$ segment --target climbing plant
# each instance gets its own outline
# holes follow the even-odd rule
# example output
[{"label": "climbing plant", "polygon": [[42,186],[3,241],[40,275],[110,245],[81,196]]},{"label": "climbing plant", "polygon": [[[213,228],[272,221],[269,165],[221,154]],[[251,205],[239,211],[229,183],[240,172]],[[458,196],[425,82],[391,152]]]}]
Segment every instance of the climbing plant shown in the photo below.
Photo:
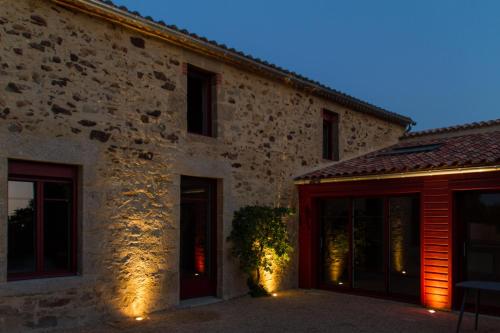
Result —
[{"label": "climbing plant", "polygon": [[262,285],[261,280],[261,270],[271,273],[273,272],[273,265],[282,265],[290,260],[289,254],[291,253],[292,249],[290,242],[285,218],[293,214],[292,210],[288,208],[278,207],[256,206],[246,206],[235,212],[232,224],[232,231],[228,239],[232,244],[232,255],[239,260],[240,267],[247,276],[247,282],[252,296],[264,296],[269,294]]}]

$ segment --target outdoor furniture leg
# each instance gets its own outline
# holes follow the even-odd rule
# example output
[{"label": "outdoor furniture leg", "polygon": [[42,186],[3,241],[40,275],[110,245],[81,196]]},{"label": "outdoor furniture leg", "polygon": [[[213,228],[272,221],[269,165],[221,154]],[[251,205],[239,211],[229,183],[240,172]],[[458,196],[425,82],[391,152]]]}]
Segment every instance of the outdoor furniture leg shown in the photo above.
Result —
[{"label": "outdoor furniture leg", "polygon": [[462,320],[465,307],[466,298],[467,294],[467,289],[464,290],[464,291],[462,303],[460,313],[458,322],[457,326],[456,333],[459,333],[460,328]]},{"label": "outdoor furniture leg", "polygon": [[478,288],[476,296],[476,306],[475,323],[475,329],[477,332],[478,326],[478,319],[479,313],[480,295],[480,291]]}]

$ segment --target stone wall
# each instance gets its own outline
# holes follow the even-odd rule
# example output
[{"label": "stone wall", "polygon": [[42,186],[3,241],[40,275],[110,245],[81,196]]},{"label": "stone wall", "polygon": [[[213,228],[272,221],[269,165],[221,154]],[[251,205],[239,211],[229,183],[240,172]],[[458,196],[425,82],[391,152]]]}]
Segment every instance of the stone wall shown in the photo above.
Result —
[{"label": "stone wall", "polygon": [[[0,198],[0,299],[0,327],[40,327],[73,325],[103,314],[132,316],[174,306],[179,302],[179,277],[178,272],[180,175],[218,178],[220,190],[218,244],[218,297],[228,298],[243,294],[246,289],[244,280],[230,257],[225,239],[229,233],[233,211],[243,204],[277,204],[295,206],[297,199],[293,177],[326,163],[321,159],[322,127],[321,110],[326,108],[340,114],[340,150],[342,159],[350,158],[395,142],[404,131],[402,127],[352,110],[294,89],[282,83],[269,80],[102,20],[60,7],[46,0],[0,0]],[[74,164],[79,166],[81,175],[79,218],[79,275],[74,277],[12,282],[6,282],[6,184],[8,158]],[[219,74],[217,89],[217,138],[204,137],[186,133],[186,76],[182,68],[186,62]],[[296,257],[280,279],[279,289],[297,286]],[[289,221],[292,237],[296,240],[297,218]]]}]

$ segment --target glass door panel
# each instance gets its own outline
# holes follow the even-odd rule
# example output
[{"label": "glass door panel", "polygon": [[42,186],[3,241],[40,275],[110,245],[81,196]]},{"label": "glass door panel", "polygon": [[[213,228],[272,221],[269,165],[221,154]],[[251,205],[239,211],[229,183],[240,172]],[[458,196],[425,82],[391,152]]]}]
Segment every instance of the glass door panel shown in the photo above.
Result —
[{"label": "glass door panel", "polygon": [[[484,192],[472,191],[458,194],[456,198],[457,216],[461,220],[464,233],[461,246],[457,247],[463,249],[462,258],[462,280],[500,281],[500,192]],[[481,296],[481,306],[492,307],[500,307],[500,294],[490,293],[483,293]]]},{"label": "glass door panel", "polygon": [[214,180],[201,178],[187,177],[182,177],[181,182],[181,221],[180,256],[181,294],[181,299],[206,296],[215,295],[216,283],[216,271],[215,254],[216,232],[215,228],[216,224],[215,207],[216,184]]},{"label": "glass door panel", "polygon": [[323,201],[321,205],[321,236],[320,240],[321,262],[321,276],[322,282],[329,285],[342,286],[349,287],[349,251],[350,247],[349,240],[350,235],[349,230],[349,199],[329,199]]},{"label": "glass door panel", "polygon": [[420,235],[419,212],[419,202],[418,197],[392,197],[388,199],[388,216],[390,232],[390,245],[389,292],[393,294],[405,295],[418,297],[420,294]]},{"label": "glass door panel", "polygon": [[379,291],[384,292],[386,289],[384,262],[384,198],[358,198],[353,200],[353,287],[369,291]]}]

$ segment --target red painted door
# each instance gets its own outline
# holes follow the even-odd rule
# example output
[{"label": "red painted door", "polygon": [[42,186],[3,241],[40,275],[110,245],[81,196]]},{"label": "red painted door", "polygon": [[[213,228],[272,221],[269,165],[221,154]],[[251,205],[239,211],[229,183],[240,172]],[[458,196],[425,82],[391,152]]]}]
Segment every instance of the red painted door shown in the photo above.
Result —
[{"label": "red painted door", "polygon": [[216,203],[216,181],[212,179],[189,177],[181,177],[181,183],[180,260],[180,298],[183,299],[216,295]]}]

